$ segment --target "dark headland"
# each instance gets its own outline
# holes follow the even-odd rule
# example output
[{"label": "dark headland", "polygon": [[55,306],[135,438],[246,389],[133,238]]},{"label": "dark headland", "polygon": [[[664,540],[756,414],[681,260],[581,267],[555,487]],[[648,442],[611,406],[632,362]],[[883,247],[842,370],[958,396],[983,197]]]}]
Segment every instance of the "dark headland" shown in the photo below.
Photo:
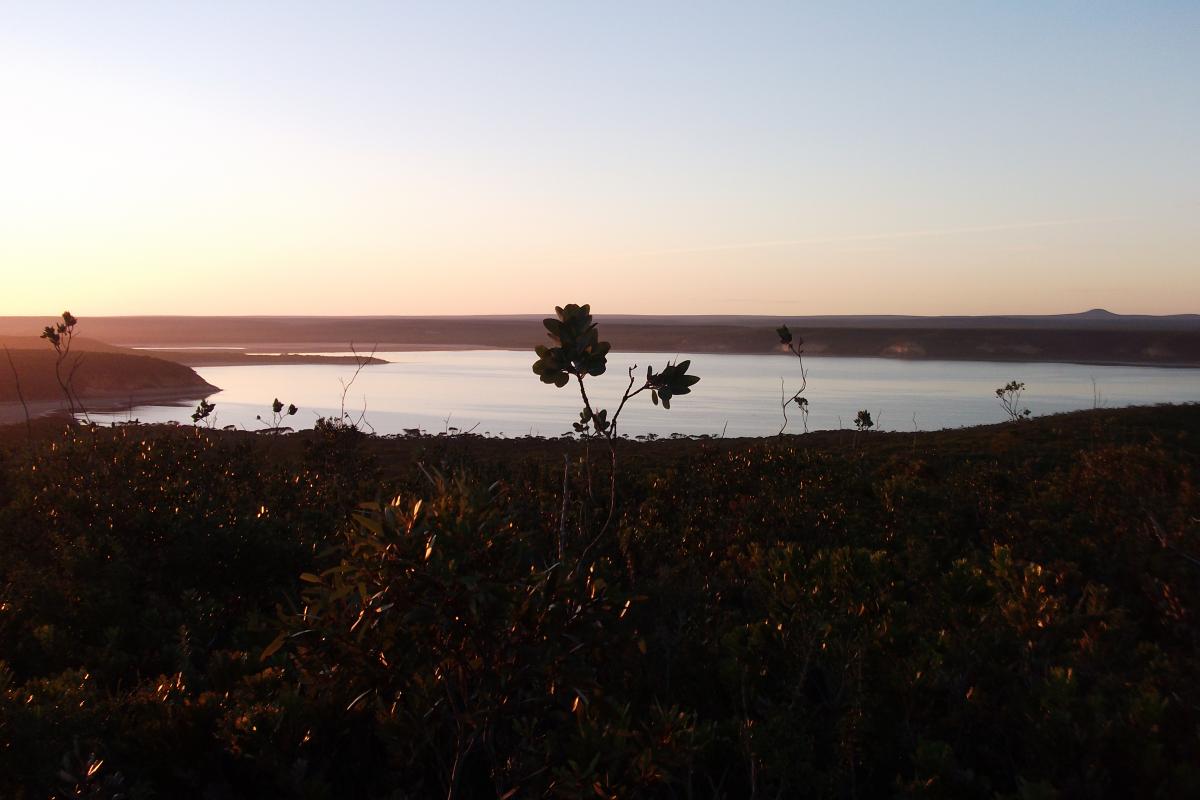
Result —
[{"label": "dark headland", "polygon": [[[77,401],[92,410],[129,407],[136,404],[193,402],[221,390],[200,377],[191,367],[208,366],[313,363],[355,363],[355,356],[343,356],[245,353],[239,350],[138,350],[113,345],[92,337],[78,337],[56,373],[56,355],[46,341],[31,335],[6,336],[0,335],[0,425],[14,423],[25,418],[63,411],[69,406],[58,379],[68,380]],[[370,364],[383,362],[363,355],[361,361]]]}]

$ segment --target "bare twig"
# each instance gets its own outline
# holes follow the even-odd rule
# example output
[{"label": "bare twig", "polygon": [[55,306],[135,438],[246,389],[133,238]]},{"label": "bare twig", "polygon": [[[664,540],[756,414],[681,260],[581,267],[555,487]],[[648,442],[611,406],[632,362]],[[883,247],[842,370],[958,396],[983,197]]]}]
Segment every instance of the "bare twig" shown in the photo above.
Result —
[{"label": "bare twig", "polygon": [[14,379],[16,392],[23,409],[27,431],[27,437],[32,437],[32,430],[30,412],[22,391],[19,375],[9,349],[6,345],[4,348]]},{"label": "bare twig", "polygon": [[608,437],[611,441],[617,437],[617,425],[620,414],[628,400],[652,387],[648,380],[635,391],[630,391],[635,381],[633,373],[638,368],[636,364],[628,368],[628,373],[629,381],[620,403],[612,419]]},{"label": "bare twig", "polygon": [[1148,520],[1151,531],[1161,546],[1175,553],[1194,566],[1200,567],[1200,559],[1183,550],[1172,543],[1167,537],[1166,533],[1153,515],[1149,515]]},{"label": "bare twig", "polygon": [[785,380],[781,376],[781,410],[783,418],[783,423],[779,431],[779,435],[782,436],[787,426],[788,422],[787,407],[790,402],[786,397]]},{"label": "bare twig", "polygon": [[[373,346],[369,355],[364,357],[360,355],[352,341],[350,347],[356,361],[356,368],[348,381],[339,379],[342,390],[340,401],[340,409],[339,424],[346,424],[349,418],[346,408],[346,399],[349,391],[357,379],[362,369],[373,360],[378,347],[378,342]],[[366,410],[365,395],[363,410],[356,422],[350,424],[356,426],[364,421]]]},{"label": "bare twig", "polygon": [[366,396],[364,393],[362,410],[354,423],[355,427],[365,426],[370,429],[372,434],[376,433],[376,430],[371,423],[365,419],[367,408]]},{"label": "bare twig", "polygon": [[563,482],[562,492],[563,494],[562,507],[560,519],[558,542],[558,560],[563,562],[565,547],[565,532],[569,493],[569,482],[568,478],[569,466],[569,461],[568,457],[565,453],[563,456],[564,461]]},{"label": "bare twig", "polygon": [[82,401],[74,390],[74,377],[77,370],[84,360],[86,353],[77,354],[67,378],[65,389],[73,399],[73,408],[77,409],[76,413],[81,414],[86,422],[91,423],[90,417]]},{"label": "bare twig", "polygon": [[1096,380],[1094,376],[1090,376],[1092,386],[1093,402],[1092,409],[1098,409],[1105,406],[1107,402],[1098,388]]}]

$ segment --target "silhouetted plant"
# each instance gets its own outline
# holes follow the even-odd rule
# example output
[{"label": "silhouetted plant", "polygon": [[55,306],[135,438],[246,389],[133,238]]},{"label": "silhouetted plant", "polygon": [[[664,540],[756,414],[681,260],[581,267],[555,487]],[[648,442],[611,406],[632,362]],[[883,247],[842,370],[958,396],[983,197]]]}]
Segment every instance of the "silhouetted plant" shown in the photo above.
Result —
[{"label": "silhouetted plant", "polygon": [[809,401],[803,395],[807,386],[807,371],[803,363],[802,354],[803,338],[798,336],[794,336],[785,324],[776,329],[781,343],[800,360],[801,387],[788,398],[784,381],[781,377],[781,410],[783,418],[783,423],[779,431],[779,435],[783,434],[788,424],[788,406],[794,404],[799,408],[805,433],[808,432],[807,423],[809,408]]},{"label": "silhouetted plant", "polygon": [[870,412],[864,409],[857,412],[854,422],[856,428],[860,431],[866,431],[872,429],[875,425],[874,421]]},{"label": "silhouetted plant", "polygon": [[575,430],[584,435],[601,436],[610,441],[618,437],[618,419],[627,401],[645,391],[649,391],[653,404],[669,409],[672,397],[690,393],[692,386],[700,380],[697,376],[687,374],[690,360],[669,364],[656,374],[652,367],[647,367],[645,380],[635,389],[637,364],[628,368],[628,385],[611,419],[606,409],[595,410],[584,385],[585,377],[602,375],[606,370],[610,343],[598,339],[597,324],[592,321],[589,304],[556,307],[556,317],[542,320],[555,347],[538,346],[534,349],[539,357],[532,368],[542,382],[562,388],[574,377],[578,384],[584,406]]},{"label": "silhouetted plant", "polygon": [[1027,408],[1021,408],[1021,397],[1026,388],[1026,384],[1014,380],[995,390],[995,394],[1005,412],[1011,421],[1016,422],[1031,417],[1031,411]]},{"label": "silhouetted plant", "polygon": [[350,348],[355,360],[356,367],[349,380],[338,378],[342,389],[340,399],[340,409],[337,417],[319,417],[315,427],[326,432],[345,430],[355,432],[360,431],[363,426],[372,427],[365,421],[366,411],[366,401],[364,396],[363,409],[355,419],[347,410],[346,401],[350,389],[356,381],[363,368],[371,363],[374,357],[377,347],[372,348],[370,354],[365,356],[360,355],[352,341]]},{"label": "silhouetted plant", "polygon": [[1093,403],[1092,408],[1097,409],[1101,408],[1107,405],[1107,400],[1099,389],[1096,380],[1094,376],[1090,376],[1092,388]]},{"label": "silhouetted plant", "polygon": [[52,326],[45,326],[40,338],[46,339],[50,343],[56,354],[55,369],[56,380],[66,399],[72,417],[81,412],[86,420],[88,415],[73,390],[73,377],[82,360],[78,355],[71,364],[69,371],[64,378],[63,371],[69,356],[78,320],[68,311],[64,311],[59,322]]},{"label": "silhouetted plant", "polygon": [[617,407],[610,420],[607,409],[595,409],[587,393],[585,377],[602,375],[607,369],[607,355],[611,348],[610,342],[599,340],[597,327],[590,312],[590,305],[569,304],[564,307],[556,307],[556,318],[545,318],[543,323],[554,346],[539,345],[535,349],[538,359],[531,368],[544,383],[563,388],[575,377],[583,403],[579,421],[573,424],[573,429],[584,438],[601,437],[609,444],[611,460],[609,512],[601,531],[602,535],[611,522],[615,507],[617,459],[614,442],[619,436],[618,426],[620,415],[628,400],[648,390],[653,404],[669,409],[672,397],[688,394],[700,378],[686,373],[691,360],[667,364],[660,373],[648,365],[643,383],[635,389],[637,364],[628,368],[628,383]]},{"label": "silhouetted plant", "polygon": [[[291,431],[291,428],[282,426],[282,422],[286,417],[293,416],[297,413],[298,409],[294,404],[288,404],[285,409],[284,404],[276,397],[272,404],[272,416],[269,426],[264,431],[277,434]],[[268,422],[260,415],[256,415],[256,419],[261,420],[264,424]]]},{"label": "silhouetted plant", "polygon": [[215,421],[209,417],[215,408],[215,404],[210,403],[205,399],[201,399],[191,417],[194,424],[198,425],[203,421],[207,427],[212,428]]}]

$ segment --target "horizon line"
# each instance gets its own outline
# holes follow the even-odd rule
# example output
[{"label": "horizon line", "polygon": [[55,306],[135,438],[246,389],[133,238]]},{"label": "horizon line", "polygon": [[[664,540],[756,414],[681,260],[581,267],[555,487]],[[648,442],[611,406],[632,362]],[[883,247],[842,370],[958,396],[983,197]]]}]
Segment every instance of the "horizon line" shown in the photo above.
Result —
[{"label": "horizon line", "polygon": [[[1002,313],[959,313],[925,314],[897,313],[777,314],[754,312],[730,313],[656,313],[592,312],[599,317],[685,318],[732,318],[759,317],[771,319],[780,318],[845,319],[864,318],[921,319],[964,318],[971,319],[1000,318],[1000,319],[1098,316],[1167,318],[1176,317],[1200,317],[1200,312],[1177,312],[1158,314],[1138,312],[1115,312],[1102,308],[1092,308],[1082,311],[1035,313],[1008,312]],[[302,313],[280,314],[230,313],[199,314],[187,313],[153,313],[85,314],[80,319],[173,319],[186,318],[209,319],[225,318],[248,319],[459,319],[486,318],[541,318],[547,316],[547,311],[533,312],[505,312],[462,314],[371,314],[320,314]],[[57,318],[61,316],[61,312],[52,314],[0,314],[0,319],[30,319]]]}]

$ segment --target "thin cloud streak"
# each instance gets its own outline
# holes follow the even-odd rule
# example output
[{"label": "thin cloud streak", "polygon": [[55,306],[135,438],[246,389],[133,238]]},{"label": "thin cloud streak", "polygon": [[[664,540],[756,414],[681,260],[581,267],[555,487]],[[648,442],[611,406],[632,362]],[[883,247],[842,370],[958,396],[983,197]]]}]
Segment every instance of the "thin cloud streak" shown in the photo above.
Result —
[{"label": "thin cloud streak", "polygon": [[849,243],[939,237],[966,234],[1035,229],[1119,221],[1121,218],[1073,218],[1075,219],[1054,220],[942,229],[923,230],[839,237],[818,237],[802,239],[773,240],[698,247],[672,248],[627,253],[625,257],[632,257],[717,252],[791,246]]}]

